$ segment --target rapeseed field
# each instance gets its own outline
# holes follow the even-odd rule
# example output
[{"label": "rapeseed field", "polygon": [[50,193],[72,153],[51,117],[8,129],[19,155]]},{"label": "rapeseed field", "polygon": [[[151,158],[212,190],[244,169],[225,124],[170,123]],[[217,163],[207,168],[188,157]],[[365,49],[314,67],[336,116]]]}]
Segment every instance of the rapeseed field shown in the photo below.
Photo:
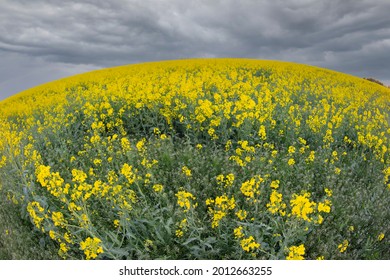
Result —
[{"label": "rapeseed field", "polygon": [[0,258],[33,259],[49,258],[80,259],[390,259],[390,90],[366,80],[324,69],[299,64],[245,59],[194,59],[140,64],[113,68],[78,75],[33,88],[0,102],[0,237]]}]

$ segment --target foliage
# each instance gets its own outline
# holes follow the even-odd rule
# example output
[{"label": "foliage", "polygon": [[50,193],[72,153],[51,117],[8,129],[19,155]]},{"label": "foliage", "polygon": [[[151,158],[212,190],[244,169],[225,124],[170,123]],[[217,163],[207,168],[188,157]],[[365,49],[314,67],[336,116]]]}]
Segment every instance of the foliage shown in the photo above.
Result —
[{"label": "foliage", "polygon": [[[322,69],[290,63],[237,59],[200,59],[141,64],[97,71],[64,79],[23,92],[0,103],[0,179],[1,231],[1,258],[137,259],[389,259],[390,178],[389,115],[390,91],[385,88],[358,78]],[[38,247],[27,240],[21,249],[20,238],[41,241]],[[30,246],[41,253],[30,254]],[[11,254],[14,247],[19,253]]]}]

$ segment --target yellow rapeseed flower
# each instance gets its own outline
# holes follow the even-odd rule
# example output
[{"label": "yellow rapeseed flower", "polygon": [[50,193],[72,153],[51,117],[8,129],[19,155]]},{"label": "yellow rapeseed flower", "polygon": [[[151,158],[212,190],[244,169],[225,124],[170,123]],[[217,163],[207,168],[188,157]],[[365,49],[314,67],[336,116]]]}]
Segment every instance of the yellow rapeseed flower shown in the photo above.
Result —
[{"label": "yellow rapeseed flower", "polygon": [[97,258],[98,255],[104,252],[103,248],[101,245],[102,241],[98,238],[97,237],[91,238],[92,237],[87,237],[86,240],[82,241],[80,244],[80,249],[83,250],[87,260]]},{"label": "yellow rapeseed flower", "polygon": [[288,256],[285,258],[288,260],[304,260],[305,249],[304,244],[302,244],[298,246],[291,246],[289,249]]},{"label": "yellow rapeseed flower", "polygon": [[133,167],[130,165],[126,163],[122,166],[121,172],[125,177],[130,185],[134,183],[137,177],[135,173],[133,171]]},{"label": "yellow rapeseed flower", "polygon": [[130,151],[131,150],[131,146],[130,142],[127,138],[123,137],[122,139],[121,137],[121,146],[123,151],[126,152]]},{"label": "yellow rapeseed flower", "polygon": [[136,147],[138,151],[142,153],[146,151],[146,145],[145,147],[146,142],[146,138],[144,138],[142,139],[136,143]]},{"label": "yellow rapeseed flower", "polygon": [[225,194],[221,196],[217,196],[214,200],[212,199],[207,199],[206,201],[206,205],[209,205],[208,209],[210,213],[212,216],[212,228],[218,227],[219,226],[219,222],[226,216],[229,210],[233,210],[236,205],[234,196],[230,198]]},{"label": "yellow rapeseed flower", "polygon": [[186,166],[185,166],[183,167],[182,168],[182,172],[185,176],[190,177],[192,176],[192,173],[190,169]]},{"label": "yellow rapeseed flower", "polygon": [[282,200],[283,197],[281,193],[279,193],[275,190],[272,190],[272,192],[270,196],[270,202],[266,204],[268,211],[269,211],[273,214],[279,213],[280,215],[285,216],[286,212],[285,213],[286,205]]},{"label": "yellow rapeseed flower", "polygon": [[67,245],[66,244],[61,242],[60,245],[60,249],[61,253],[58,254],[62,255],[62,253],[67,253],[68,249]]},{"label": "yellow rapeseed flower", "polygon": [[314,162],[315,158],[315,151],[311,151],[307,159],[306,160],[307,163],[312,162]]},{"label": "yellow rapeseed flower", "polygon": [[49,166],[41,165],[37,168],[36,172],[37,180],[43,187],[46,187],[48,183],[47,180],[48,177],[50,177],[50,171],[51,167]]},{"label": "yellow rapeseed flower", "polygon": [[247,216],[247,211],[243,210],[239,210],[239,211],[235,213],[237,217],[241,220],[244,220]]},{"label": "yellow rapeseed flower", "polygon": [[289,154],[294,154],[296,150],[297,149],[293,146],[289,146],[288,151]]},{"label": "yellow rapeseed flower", "polygon": [[63,213],[59,212],[52,212],[52,220],[55,226],[63,226],[65,222],[65,217],[64,219]]},{"label": "yellow rapeseed flower", "polygon": [[231,173],[225,176],[222,174],[221,174],[216,177],[217,183],[219,185],[221,185],[226,188],[231,187],[233,185],[235,177],[234,174]]},{"label": "yellow rapeseed flower", "polygon": [[270,187],[274,189],[280,188],[279,187],[280,181],[279,180],[275,180],[271,182]]},{"label": "yellow rapeseed flower", "polygon": [[162,192],[163,190],[163,185],[159,184],[154,184],[156,185],[152,185],[154,186],[152,187],[155,192]]},{"label": "yellow rapeseed flower", "polygon": [[345,252],[349,245],[349,244],[348,240],[344,240],[341,244],[338,245],[338,248],[340,252],[341,253]]},{"label": "yellow rapeseed flower", "polygon": [[292,215],[296,216],[310,222],[311,220],[312,219],[308,216],[313,213],[314,213],[314,208],[315,210],[316,203],[312,201],[310,201],[310,193],[305,193],[301,195],[293,194],[292,199],[290,202],[292,208],[291,211]]},{"label": "yellow rapeseed flower", "polygon": [[288,161],[288,165],[292,166],[293,165],[295,164],[295,160],[292,158],[291,157]]},{"label": "yellow rapeseed flower", "polygon": [[331,189],[325,188],[325,192],[328,197],[331,197],[333,195],[333,191]]},{"label": "yellow rapeseed flower", "polygon": [[234,229],[234,235],[236,239],[242,239],[240,238],[244,237],[243,230],[243,228],[244,227],[240,226]]},{"label": "yellow rapeseed flower", "polygon": [[331,210],[330,205],[331,207],[331,202],[329,200],[325,200],[322,204],[322,202],[319,202],[317,206],[318,210],[318,212],[322,212],[329,213]]},{"label": "yellow rapeseed flower", "polygon": [[49,233],[50,238],[54,240],[56,240],[56,233],[52,230],[50,230]]},{"label": "yellow rapeseed flower", "polygon": [[35,201],[31,202],[29,202],[27,206],[27,210],[36,227],[41,230],[44,231],[44,228],[42,227],[42,223],[45,217],[44,213],[44,209],[40,204],[39,202]]},{"label": "yellow rapeseed flower", "polygon": [[241,191],[243,195],[247,197],[247,199],[254,199],[256,194],[256,196],[260,195],[260,191],[259,189],[260,185],[264,180],[263,178],[258,175],[257,175],[248,180],[244,182],[243,182],[240,188]]},{"label": "yellow rapeseed flower", "polygon": [[190,210],[191,208],[195,208],[197,206],[196,202],[194,205],[193,201],[195,201],[196,197],[192,194],[189,192],[183,191],[180,191],[174,195],[177,197],[177,203],[180,207],[184,208],[184,212],[186,212]]},{"label": "yellow rapeseed flower", "polygon": [[183,236],[184,234],[184,233],[181,229],[177,229],[175,232],[176,237],[180,237],[179,238]]},{"label": "yellow rapeseed flower", "polygon": [[72,177],[73,175],[72,181],[79,183],[84,183],[87,178],[87,174],[82,171],[83,170],[73,169],[72,172]]},{"label": "yellow rapeseed flower", "polygon": [[259,248],[260,246],[260,244],[256,242],[253,236],[248,236],[250,237],[241,240],[240,243],[241,246],[244,251],[249,252]]},{"label": "yellow rapeseed flower", "polygon": [[267,139],[266,127],[263,125],[261,125],[259,129],[258,134],[261,140],[266,141],[264,140],[268,140]]}]

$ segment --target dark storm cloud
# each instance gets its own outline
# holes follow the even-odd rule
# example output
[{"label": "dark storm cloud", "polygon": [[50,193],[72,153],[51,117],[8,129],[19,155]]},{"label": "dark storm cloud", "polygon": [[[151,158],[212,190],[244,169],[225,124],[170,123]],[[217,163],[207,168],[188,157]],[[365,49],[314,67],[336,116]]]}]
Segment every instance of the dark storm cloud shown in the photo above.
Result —
[{"label": "dark storm cloud", "polygon": [[[146,61],[192,57],[246,57],[285,60],[317,65],[362,76],[372,76],[389,82],[390,48],[390,0],[339,0],[249,1],[220,0],[212,1],[203,0],[193,1],[155,1],[147,0],[139,1],[125,0],[103,1],[6,0],[0,3],[0,48],[2,61],[7,57],[15,57],[15,71],[28,71],[23,64],[33,64],[30,68],[47,67],[57,68],[59,72],[79,72],[89,69]],[[7,82],[1,77],[0,86]],[[7,61],[12,64],[12,59],[8,58]]]}]

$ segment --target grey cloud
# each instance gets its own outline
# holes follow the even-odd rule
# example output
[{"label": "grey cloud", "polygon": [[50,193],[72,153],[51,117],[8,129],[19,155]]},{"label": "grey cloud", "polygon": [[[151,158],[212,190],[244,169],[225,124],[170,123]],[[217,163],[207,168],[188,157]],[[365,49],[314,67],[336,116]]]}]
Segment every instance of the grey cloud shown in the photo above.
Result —
[{"label": "grey cloud", "polygon": [[0,50],[1,63],[2,62],[0,69],[0,100],[6,97],[18,92],[40,84],[72,75],[94,70],[99,68],[93,65],[75,64],[69,64],[48,62],[43,59],[19,54],[6,54]]},{"label": "grey cloud", "polygon": [[390,79],[388,66],[390,62],[388,38],[390,38],[390,1],[382,0],[337,0],[325,1],[315,0],[269,1],[201,0],[189,1],[115,0],[111,1],[95,0],[79,1],[29,0],[5,0],[0,3],[0,48],[2,56],[24,57],[33,61],[39,60],[46,65],[59,65],[76,69],[78,65],[88,65],[94,68],[106,67],[137,62],[190,57],[245,57],[286,60],[316,65],[363,76],[374,76],[383,80]]}]

